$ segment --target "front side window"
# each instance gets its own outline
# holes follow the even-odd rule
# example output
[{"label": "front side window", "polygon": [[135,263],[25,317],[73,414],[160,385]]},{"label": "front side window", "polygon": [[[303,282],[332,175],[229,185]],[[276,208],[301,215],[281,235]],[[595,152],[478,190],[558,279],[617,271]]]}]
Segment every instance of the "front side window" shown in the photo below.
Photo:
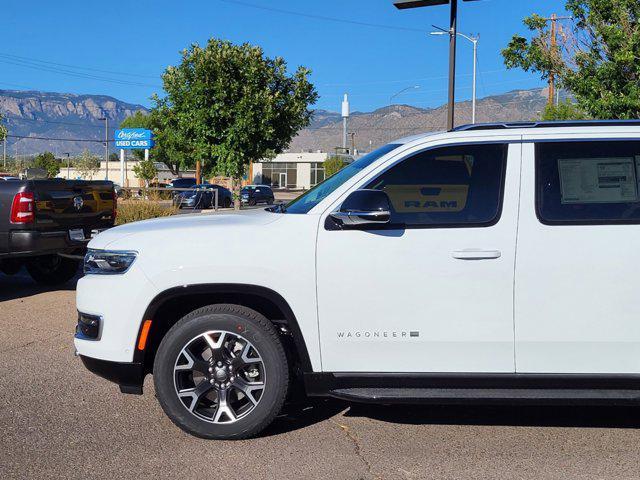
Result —
[{"label": "front side window", "polygon": [[536,205],[538,217],[545,224],[595,224],[618,223],[640,223],[640,141],[587,141],[585,142],[558,142],[540,143],[536,145]]},{"label": "front side window", "polygon": [[499,218],[502,202],[502,194],[508,144],[481,144],[477,145],[464,145],[438,148],[421,152],[388,169],[365,188],[383,190],[390,197],[392,211],[391,224],[406,226],[481,226],[495,223]]}]

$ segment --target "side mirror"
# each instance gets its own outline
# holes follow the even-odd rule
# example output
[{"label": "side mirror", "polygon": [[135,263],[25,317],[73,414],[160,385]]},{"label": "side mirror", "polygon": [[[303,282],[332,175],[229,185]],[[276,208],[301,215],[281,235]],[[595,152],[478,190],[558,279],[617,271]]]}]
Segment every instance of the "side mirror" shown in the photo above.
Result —
[{"label": "side mirror", "polygon": [[391,209],[389,197],[385,192],[378,190],[362,190],[353,191],[345,200],[338,211],[330,213],[330,216],[344,225],[352,225],[384,224],[389,222],[391,217]]}]

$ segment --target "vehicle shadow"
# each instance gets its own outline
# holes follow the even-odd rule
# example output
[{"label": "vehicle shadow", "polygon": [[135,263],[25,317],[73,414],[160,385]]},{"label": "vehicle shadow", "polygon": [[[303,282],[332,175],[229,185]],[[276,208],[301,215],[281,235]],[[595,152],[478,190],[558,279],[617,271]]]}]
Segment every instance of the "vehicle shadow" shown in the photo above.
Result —
[{"label": "vehicle shadow", "polygon": [[637,407],[607,406],[518,406],[458,405],[452,406],[437,405],[376,405],[351,403],[330,399],[310,399],[305,402],[285,405],[282,414],[259,436],[273,436],[305,428],[327,420],[341,413],[348,418],[367,418],[383,422],[404,425],[444,425],[544,427],[640,429],[640,418]]},{"label": "vehicle shadow", "polygon": [[404,405],[400,408],[392,406],[361,404],[352,404],[345,413],[345,417],[363,417],[391,423],[418,425],[422,424],[439,425],[509,426],[544,427],[609,428],[634,429],[640,428],[640,418],[637,407],[623,406],[563,406],[505,405],[501,406],[491,405],[437,405]]},{"label": "vehicle shadow", "polygon": [[80,273],[73,279],[65,284],[51,287],[39,285],[31,279],[27,272],[24,269],[14,275],[6,275],[0,272],[0,302],[30,297],[36,295],[46,292],[53,291],[72,291],[76,289],[77,280],[81,277]]}]

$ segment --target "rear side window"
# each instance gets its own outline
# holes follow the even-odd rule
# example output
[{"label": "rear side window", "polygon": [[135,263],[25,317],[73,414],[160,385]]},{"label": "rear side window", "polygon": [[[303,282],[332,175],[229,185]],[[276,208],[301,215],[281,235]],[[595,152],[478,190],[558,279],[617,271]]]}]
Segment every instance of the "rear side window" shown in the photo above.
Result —
[{"label": "rear side window", "polygon": [[499,219],[502,203],[502,196],[508,144],[479,144],[477,145],[463,145],[433,149],[419,153],[395,165],[369,184],[366,188],[383,190],[389,195],[392,208],[391,224],[420,227],[457,226],[484,226],[493,224]]},{"label": "rear side window", "polygon": [[640,141],[596,141],[592,142],[565,142],[540,143],[536,145],[536,206],[539,219],[545,224],[587,224],[640,223]]}]

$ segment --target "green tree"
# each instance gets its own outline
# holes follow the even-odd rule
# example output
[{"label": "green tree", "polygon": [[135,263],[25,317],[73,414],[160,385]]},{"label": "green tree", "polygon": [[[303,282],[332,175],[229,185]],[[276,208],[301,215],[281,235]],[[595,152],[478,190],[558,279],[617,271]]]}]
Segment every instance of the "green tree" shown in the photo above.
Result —
[{"label": "green tree", "polygon": [[518,68],[539,73],[544,80],[554,73],[560,86],[569,90],[576,99],[578,108],[590,117],[604,119],[621,119],[640,118],[640,2],[636,0],[566,0],[566,9],[573,18],[572,28],[560,30],[559,41],[555,47],[551,46],[551,33],[547,20],[536,14],[524,19],[524,24],[534,34],[530,40],[515,34],[506,48],[502,52],[507,68]]},{"label": "green tree", "polygon": [[561,101],[556,105],[547,105],[542,115],[542,120],[546,121],[559,120],[582,120],[588,117],[577,107],[575,103],[570,100]]},{"label": "green tree", "polygon": [[147,160],[142,160],[138,162],[133,166],[133,170],[136,176],[141,179],[145,180],[145,186],[148,187],[150,182],[157,176],[157,169],[153,160],[150,158]]},{"label": "green tree", "polygon": [[324,161],[325,179],[333,175],[339,171],[346,166],[346,162],[338,155],[335,155],[328,158]]},{"label": "green tree", "polygon": [[85,149],[80,156],[74,159],[73,164],[74,168],[83,179],[93,179],[93,177],[99,170],[100,166],[100,162],[99,158],[92,154],[89,150]]},{"label": "green tree", "polygon": [[47,151],[36,156],[34,160],[34,166],[42,169],[47,171],[47,175],[49,178],[53,178],[57,176],[60,171],[60,167],[61,163],[59,159],[56,159],[53,153]]},{"label": "green tree", "polygon": [[205,47],[195,44],[182,52],[182,61],[177,67],[168,67],[162,77],[167,96],[163,98],[155,97],[154,113],[163,126],[158,132],[159,142],[172,153],[180,153],[182,161],[203,160],[206,171],[231,177],[236,195],[236,208],[240,207],[239,196],[240,180],[250,162],[272,156],[286,148],[295,134],[309,123],[312,113],[308,106],[316,102],[317,94],[313,86],[308,80],[309,70],[301,66],[293,74],[288,74],[286,62],[281,57],[267,58],[260,47],[247,44],[235,45],[228,41],[210,39]]}]

